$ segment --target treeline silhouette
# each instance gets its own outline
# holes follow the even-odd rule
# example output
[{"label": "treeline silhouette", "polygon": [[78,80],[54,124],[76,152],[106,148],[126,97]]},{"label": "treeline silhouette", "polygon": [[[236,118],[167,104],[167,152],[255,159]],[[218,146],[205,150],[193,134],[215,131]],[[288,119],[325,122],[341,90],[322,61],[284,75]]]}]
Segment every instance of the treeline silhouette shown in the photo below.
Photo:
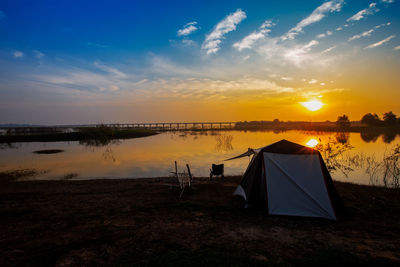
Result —
[{"label": "treeline silhouette", "polygon": [[383,120],[381,120],[377,114],[373,114],[369,113],[365,114],[361,119],[361,123],[365,124],[369,126],[400,126],[400,118],[396,118],[398,117],[391,111],[390,111],[383,114]]}]

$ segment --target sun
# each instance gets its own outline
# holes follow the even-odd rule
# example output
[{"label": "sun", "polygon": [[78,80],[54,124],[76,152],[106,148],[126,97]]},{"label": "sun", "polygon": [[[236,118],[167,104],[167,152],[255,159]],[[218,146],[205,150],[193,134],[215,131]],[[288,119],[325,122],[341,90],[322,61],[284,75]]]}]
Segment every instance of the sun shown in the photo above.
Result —
[{"label": "sun", "polygon": [[311,111],[316,111],[321,109],[324,104],[321,101],[317,100],[313,99],[315,100],[311,100],[306,102],[300,102],[300,104],[306,108]]}]

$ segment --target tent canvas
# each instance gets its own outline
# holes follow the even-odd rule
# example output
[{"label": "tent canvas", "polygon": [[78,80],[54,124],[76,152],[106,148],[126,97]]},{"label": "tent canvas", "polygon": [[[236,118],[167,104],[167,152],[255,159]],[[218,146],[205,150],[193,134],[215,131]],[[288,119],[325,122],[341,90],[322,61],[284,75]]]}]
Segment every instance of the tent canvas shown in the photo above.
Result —
[{"label": "tent canvas", "polygon": [[268,214],[275,215],[318,217],[334,220],[338,220],[342,213],[342,203],[334,187],[331,177],[319,152],[316,150],[290,142],[286,140],[282,140],[278,142],[257,150],[252,159],[241,181],[234,194],[241,196],[245,199],[248,204],[262,206],[266,208]]}]

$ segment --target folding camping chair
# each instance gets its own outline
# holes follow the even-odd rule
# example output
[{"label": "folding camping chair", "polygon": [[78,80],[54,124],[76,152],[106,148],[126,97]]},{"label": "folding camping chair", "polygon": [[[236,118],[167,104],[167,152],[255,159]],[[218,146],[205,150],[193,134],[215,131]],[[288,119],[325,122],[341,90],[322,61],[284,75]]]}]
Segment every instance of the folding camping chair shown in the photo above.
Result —
[{"label": "folding camping chair", "polygon": [[221,176],[221,178],[224,178],[224,164],[212,164],[212,168],[210,170],[210,181],[213,176]]}]

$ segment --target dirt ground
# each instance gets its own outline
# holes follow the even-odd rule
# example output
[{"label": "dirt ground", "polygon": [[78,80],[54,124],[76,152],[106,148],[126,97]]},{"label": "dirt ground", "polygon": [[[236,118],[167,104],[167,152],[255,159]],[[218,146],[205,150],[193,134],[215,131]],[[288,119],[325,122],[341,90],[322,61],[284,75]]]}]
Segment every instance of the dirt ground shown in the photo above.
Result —
[{"label": "dirt ground", "polygon": [[232,194],[241,177],[228,177],[223,180],[196,179],[193,190],[184,194],[183,199],[179,199],[179,190],[171,185],[172,178],[111,180],[2,182],[0,186],[0,266],[77,266],[88,265],[183,266],[192,265],[196,266],[317,265],[323,264],[333,266],[345,263],[356,265],[400,265],[400,190],[365,186],[336,182],[335,185],[346,207],[348,217],[339,222],[308,218],[268,216],[260,209],[245,209],[232,199]]}]

